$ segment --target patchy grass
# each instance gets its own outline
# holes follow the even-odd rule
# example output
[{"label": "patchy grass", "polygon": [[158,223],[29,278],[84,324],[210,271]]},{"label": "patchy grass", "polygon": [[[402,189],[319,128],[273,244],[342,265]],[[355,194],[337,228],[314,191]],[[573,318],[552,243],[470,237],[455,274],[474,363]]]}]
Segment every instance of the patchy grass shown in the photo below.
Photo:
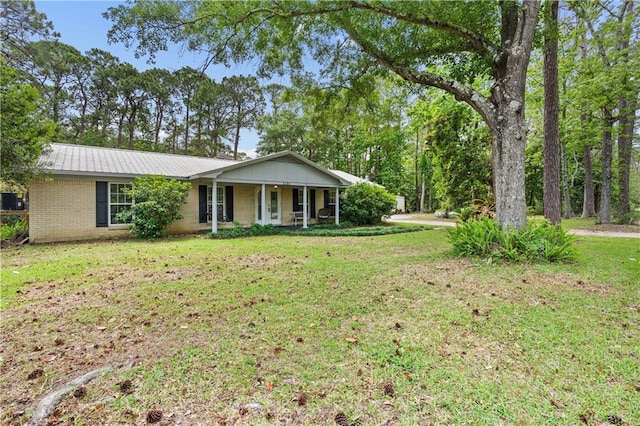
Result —
[{"label": "patchy grass", "polygon": [[[343,411],[351,423],[372,424],[606,424],[622,420],[627,426],[640,423],[640,308],[638,288],[640,250],[636,240],[579,237],[580,258],[572,265],[493,265],[450,258],[444,230],[374,237],[304,237],[278,236],[228,240],[185,238],[153,242],[121,241],[19,247],[3,251],[0,356],[0,424],[26,424],[41,396],[83,373],[105,365],[121,367],[86,385],[84,395],[66,397],[51,421],[63,424],[144,424],[150,410],[162,411],[162,424],[334,424],[336,414]],[[121,386],[130,379],[131,389]]]},{"label": "patchy grass", "polygon": [[640,224],[600,224],[596,222],[596,218],[588,218],[584,219],[579,217],[574,217],[569,219],[562,219],[561,224],[565,230],[574,229],[583,229],[595,231],[627,232],[640,232]]}]

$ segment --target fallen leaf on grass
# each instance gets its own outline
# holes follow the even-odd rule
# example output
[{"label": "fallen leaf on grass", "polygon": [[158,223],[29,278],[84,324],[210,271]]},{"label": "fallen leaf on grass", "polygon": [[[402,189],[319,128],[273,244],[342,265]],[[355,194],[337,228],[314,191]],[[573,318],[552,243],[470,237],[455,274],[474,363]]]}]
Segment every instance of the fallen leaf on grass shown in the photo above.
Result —
[{"label": "fallen leaf on grass", "polygon": [[57,357],[55,355],[51,355],[49,356],[43,357],[42,356],[41,361],[46,362],[53,362]]},{"label": "fallen leaf on grass", "polygon": [[358,339],[353,337],[345,337],[345,340],[350,343],[357,343],[358,341]]}]

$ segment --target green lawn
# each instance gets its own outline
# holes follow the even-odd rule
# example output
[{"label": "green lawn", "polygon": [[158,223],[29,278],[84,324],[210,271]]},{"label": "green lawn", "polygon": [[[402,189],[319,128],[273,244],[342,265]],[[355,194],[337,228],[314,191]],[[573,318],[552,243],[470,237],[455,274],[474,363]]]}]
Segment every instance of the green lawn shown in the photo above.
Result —
[{"label": "green lawn", "polygon": [[[0,343],[0,425],[26,424],[37,401],[48,392],[89,370],[108,365],[117,369],[86,385],[86,396],[65,398],[53,417],[62,424],[144,424],[148,412],[154,408],[163,412],[163,424],[278,424],[333,425],[336,414],[343,411],[351,424],[376,425],[472,424],[476,425],[523,424],[640,424],[640,247],[638,240],[579,237],[580,260],[570,265],[491,265],[450,258],[444,230],[425,231],[376,237],[312,237],[278,236],[223,240],[190,237],[154,242],[127,241],[25,246],[2,251],[2,337]],[[118,384],[130,379],[131,393],[123,392]],[[28,380],[29,375],[40,368],[43,375]]]}]

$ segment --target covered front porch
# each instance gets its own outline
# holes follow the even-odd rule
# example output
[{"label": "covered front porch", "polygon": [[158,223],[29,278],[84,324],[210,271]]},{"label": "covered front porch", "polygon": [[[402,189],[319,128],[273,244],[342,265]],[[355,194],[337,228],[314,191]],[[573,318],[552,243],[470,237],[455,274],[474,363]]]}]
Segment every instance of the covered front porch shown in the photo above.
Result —
[{"label": "covered front porch", "polygon": [[219,228],[235,226],[234,222],[247,226],[257,223],[261,225],[288,226],[301,226],[305,228],[314,223],[327,222],[340,223],[340,191],[351,183],[334,173],[319,166],[292,152],[284,152],[240,163],[197,176],[200,194],[200,223],[206,222],[212,233],[217,233]]}]

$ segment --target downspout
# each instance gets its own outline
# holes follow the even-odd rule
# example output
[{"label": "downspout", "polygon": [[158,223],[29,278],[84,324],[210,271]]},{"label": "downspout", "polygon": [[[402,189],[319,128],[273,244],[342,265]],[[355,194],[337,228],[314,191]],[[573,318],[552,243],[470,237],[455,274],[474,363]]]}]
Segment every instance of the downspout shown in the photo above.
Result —
[{"label": "downspout", "polygon": [[216,235],[218,231],[217,214],[217,180],[213,178],[212,183],[212,204],[211,209],[212,233]]},{"label": "downspout", "polygon": [[303,190],[303,229],[309,228],[308,227],[308,200],[307,189],[307,185],[304,185]]},{"label": "downspout", "polygon": [[335,224],[338,225],[340,224],[339,220],[339,216],[340,198],[339,199],[340,191],[340,186],[336,187],[335,207]]},{"label": "downspout", "polygon": [[266,225],[266,186],[264,182],[261,186],[261,225],[264,226]]}]

